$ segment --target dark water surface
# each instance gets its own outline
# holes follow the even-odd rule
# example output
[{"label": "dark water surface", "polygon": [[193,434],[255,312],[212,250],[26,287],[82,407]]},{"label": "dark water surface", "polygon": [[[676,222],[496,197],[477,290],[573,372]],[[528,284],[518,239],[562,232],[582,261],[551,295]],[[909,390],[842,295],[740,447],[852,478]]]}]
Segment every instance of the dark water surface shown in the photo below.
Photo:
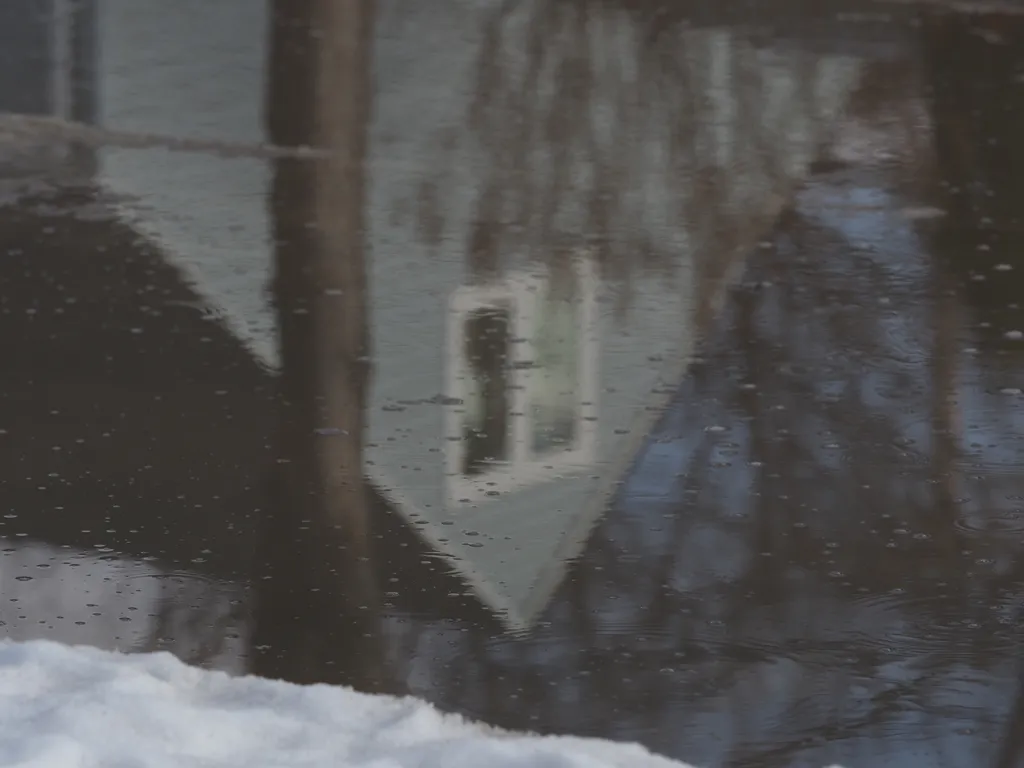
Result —
[{"label": "dark water surface", "polygon": [[141,651],[165,649],[203,667],[418,696],[501,726],[633,740],[700,766],[1013,766],[1024,749],[1021,620],[1024,558],[1024,12],[882,2],[659,3],[587,0],[333,2],[325,0],[42,0],[0,6],[0,635]]}]

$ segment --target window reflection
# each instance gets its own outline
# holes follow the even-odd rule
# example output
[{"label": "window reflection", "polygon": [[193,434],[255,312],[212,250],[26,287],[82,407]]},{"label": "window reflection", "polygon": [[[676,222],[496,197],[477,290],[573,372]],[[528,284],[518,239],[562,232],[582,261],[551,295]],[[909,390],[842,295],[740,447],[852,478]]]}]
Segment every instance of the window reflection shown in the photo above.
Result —
[{"label": "window reflection", "polygon": [[457,405],[449,406],[446,449],[448,501],[455,504],[484,501],[580,471],[596,459],[597,335],[595,282],[589,261],[577,259],[559,269],[535,268],[486,285],[462,286],[453,296],[449,315],[447,392]]}]

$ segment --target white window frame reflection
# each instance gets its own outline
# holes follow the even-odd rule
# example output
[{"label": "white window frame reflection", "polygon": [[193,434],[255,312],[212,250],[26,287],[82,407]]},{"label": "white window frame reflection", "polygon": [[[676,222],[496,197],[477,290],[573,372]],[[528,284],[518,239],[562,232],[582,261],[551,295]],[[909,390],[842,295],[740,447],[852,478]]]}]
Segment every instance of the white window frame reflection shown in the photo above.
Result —
[{"label": "white window frame reflection", "polygon": [[[446,337],[446,394],[458,402],[445,407],[445,488],[448,507],[492,501],[519,490],[577,474],[593,466],[597,459],[598,442],[599,344],[596,270],[588,257],[573,258],[572,272],[577,289],[573,298],[578,344],[575,379],[579,386],[575,394],[571,444],[566,449],[540,456],[535,452],[533,439],[537,428],[533,405],[544,396],[545,376],[534,364],[538,354],[539,334],[543,332],[543,300],[552,284],[550,271],[544,268],[511,274],[508,278],[488,284],[459,287],[450,299]],[[507,386],[507,414],[504,460],[490,461],[486,470],[470,476],[463,473],[468,449],[464,431],[471,394],[469,388],[474,380],[467,354],[467,322],[472,313],[482,310],[505,311],[508,319]]]}]

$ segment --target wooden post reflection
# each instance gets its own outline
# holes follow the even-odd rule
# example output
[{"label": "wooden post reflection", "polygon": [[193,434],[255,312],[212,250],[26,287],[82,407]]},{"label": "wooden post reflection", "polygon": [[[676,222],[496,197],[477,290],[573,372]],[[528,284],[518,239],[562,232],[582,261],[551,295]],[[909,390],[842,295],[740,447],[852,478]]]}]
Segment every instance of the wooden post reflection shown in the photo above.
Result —
[{"label": "wooden post reflection", "polygon": [[363,475],[363,446],[369,377],[367,284],[363,230],[366,146],[371,97],[370,88],[373,0],[274,0],[269,75],[268,122],[273,142],[285,145],[308,144],[333,150],[328,161],[281,160],[276,169],[271,206],[276,246],[273,293],[278,311],[281,353],[280,418],[275,466],[272,473],[273,508],[269,511],[261,561],[265,569],[258,583],[253,672],[297,682],[324,681],[377,690],[382,684],[383,664],[376,628],[380,609],[370,541],[368,488]]}]

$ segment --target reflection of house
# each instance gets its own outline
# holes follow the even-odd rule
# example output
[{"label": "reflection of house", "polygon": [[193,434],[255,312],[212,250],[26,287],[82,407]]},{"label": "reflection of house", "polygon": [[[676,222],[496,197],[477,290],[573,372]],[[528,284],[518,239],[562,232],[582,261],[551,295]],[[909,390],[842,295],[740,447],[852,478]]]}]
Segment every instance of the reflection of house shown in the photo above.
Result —
[{"label": "reflection of house", "polygon": [[237,608],[244,593],[241,585],[209,580],[192,574],[170,572],[153,564],[124,559],[111,554],[108,547],[88,552],[21,538],[0,538],[0,579],[5,600],[0,606],[0,624],[4,638],[23,641],[40,637],[71,644],[85,644],[125,651],[148,650],[170,650],[181,657],[235,672],[244,672],[244,629]]},{"label": "reflection of house", "polygon": [[[0,113],[51,114],[70,119],[92,121],[96,101],[94,56],[96,11],[96,0],[43,0],[39,2],[0,2]],[[10,148],[0,143],[0,163],[6,166],[5,175],[13,171],[35,171],[43,168],[51,172],[58,168],[78,174],[87,173],[88,163],[72,147],[41,140],[36,146],[19,145],[12,159]]]},{"label": "reflection of house", "polygon": [[[477,223],[492,161],[465,123],[490,10],[395,3],[381,15],[376,54],[378,92],[369,171],[372,191],[367,225],[372,253],[370,295],[375,371],[369,418],[368,472],[428,540],[450,555],[486,600],[519,627],[530,622],[560,579],[564,562],[578,551],[696,345],[695,308],[717,291],[697,282],[699,260],[733,265],[776,217],[791,183],[814,157],[859,70],[854,58],[758,51],[735,32],[714,28],[686,34],[694,101],[709,111],[693,118],[696,135],[682,150],[664,130],[669,114],[637,122],[631,141],[645,150],[624,182],[608,194],[625,200],[638,218],[613,225],[669,254],[670,269],[617,268],[614,280],[581,260],[576,298],[544,300],[544,291],[565,287],[545,241],[502,256],[511,277],[477,283],[463,244]],[[261,139],[267,18],[265,5],[244,0],[165,2],[158,0],[104,0],[99,3],[97,40],[102,122],[114,128],[245,141]],[[99,176],[107,189],[138,202],[121,208],[126,219],[161,246],[224,322],[269,367],[278,362],[272,315],[265,292],[271,251],[266,201],[272,170],[264,161],[105,148],[99,155]],[[640,52],[627,28],[613,24],[593,27],[609,38],[595,49],[595,136],[614,147],[603,120],[616,111],[623,84],[606,88],[600,71],[613,60],[627,69]],[[429,242],[409,213],[412,198],[435,173],[438,136],[455,135],[447,159],[453,176],[436,203],[445,224],[440,244]],[[580,247],[589,236],[585,196],[570,194],[553,224],[561,241]],[[719,166],[717,195],[707,198],[669,163],[682,153],[694,174]],[[531,162],[552,163],[559,150],[538,130],[528,153]],[[599,171],[571,150],[571,174],[583,185]],[[741,71],[758,75],[734,88]],[[473,372],[490,365],[493,377]],[[486,386],[495,377],[509,386]]]}]

